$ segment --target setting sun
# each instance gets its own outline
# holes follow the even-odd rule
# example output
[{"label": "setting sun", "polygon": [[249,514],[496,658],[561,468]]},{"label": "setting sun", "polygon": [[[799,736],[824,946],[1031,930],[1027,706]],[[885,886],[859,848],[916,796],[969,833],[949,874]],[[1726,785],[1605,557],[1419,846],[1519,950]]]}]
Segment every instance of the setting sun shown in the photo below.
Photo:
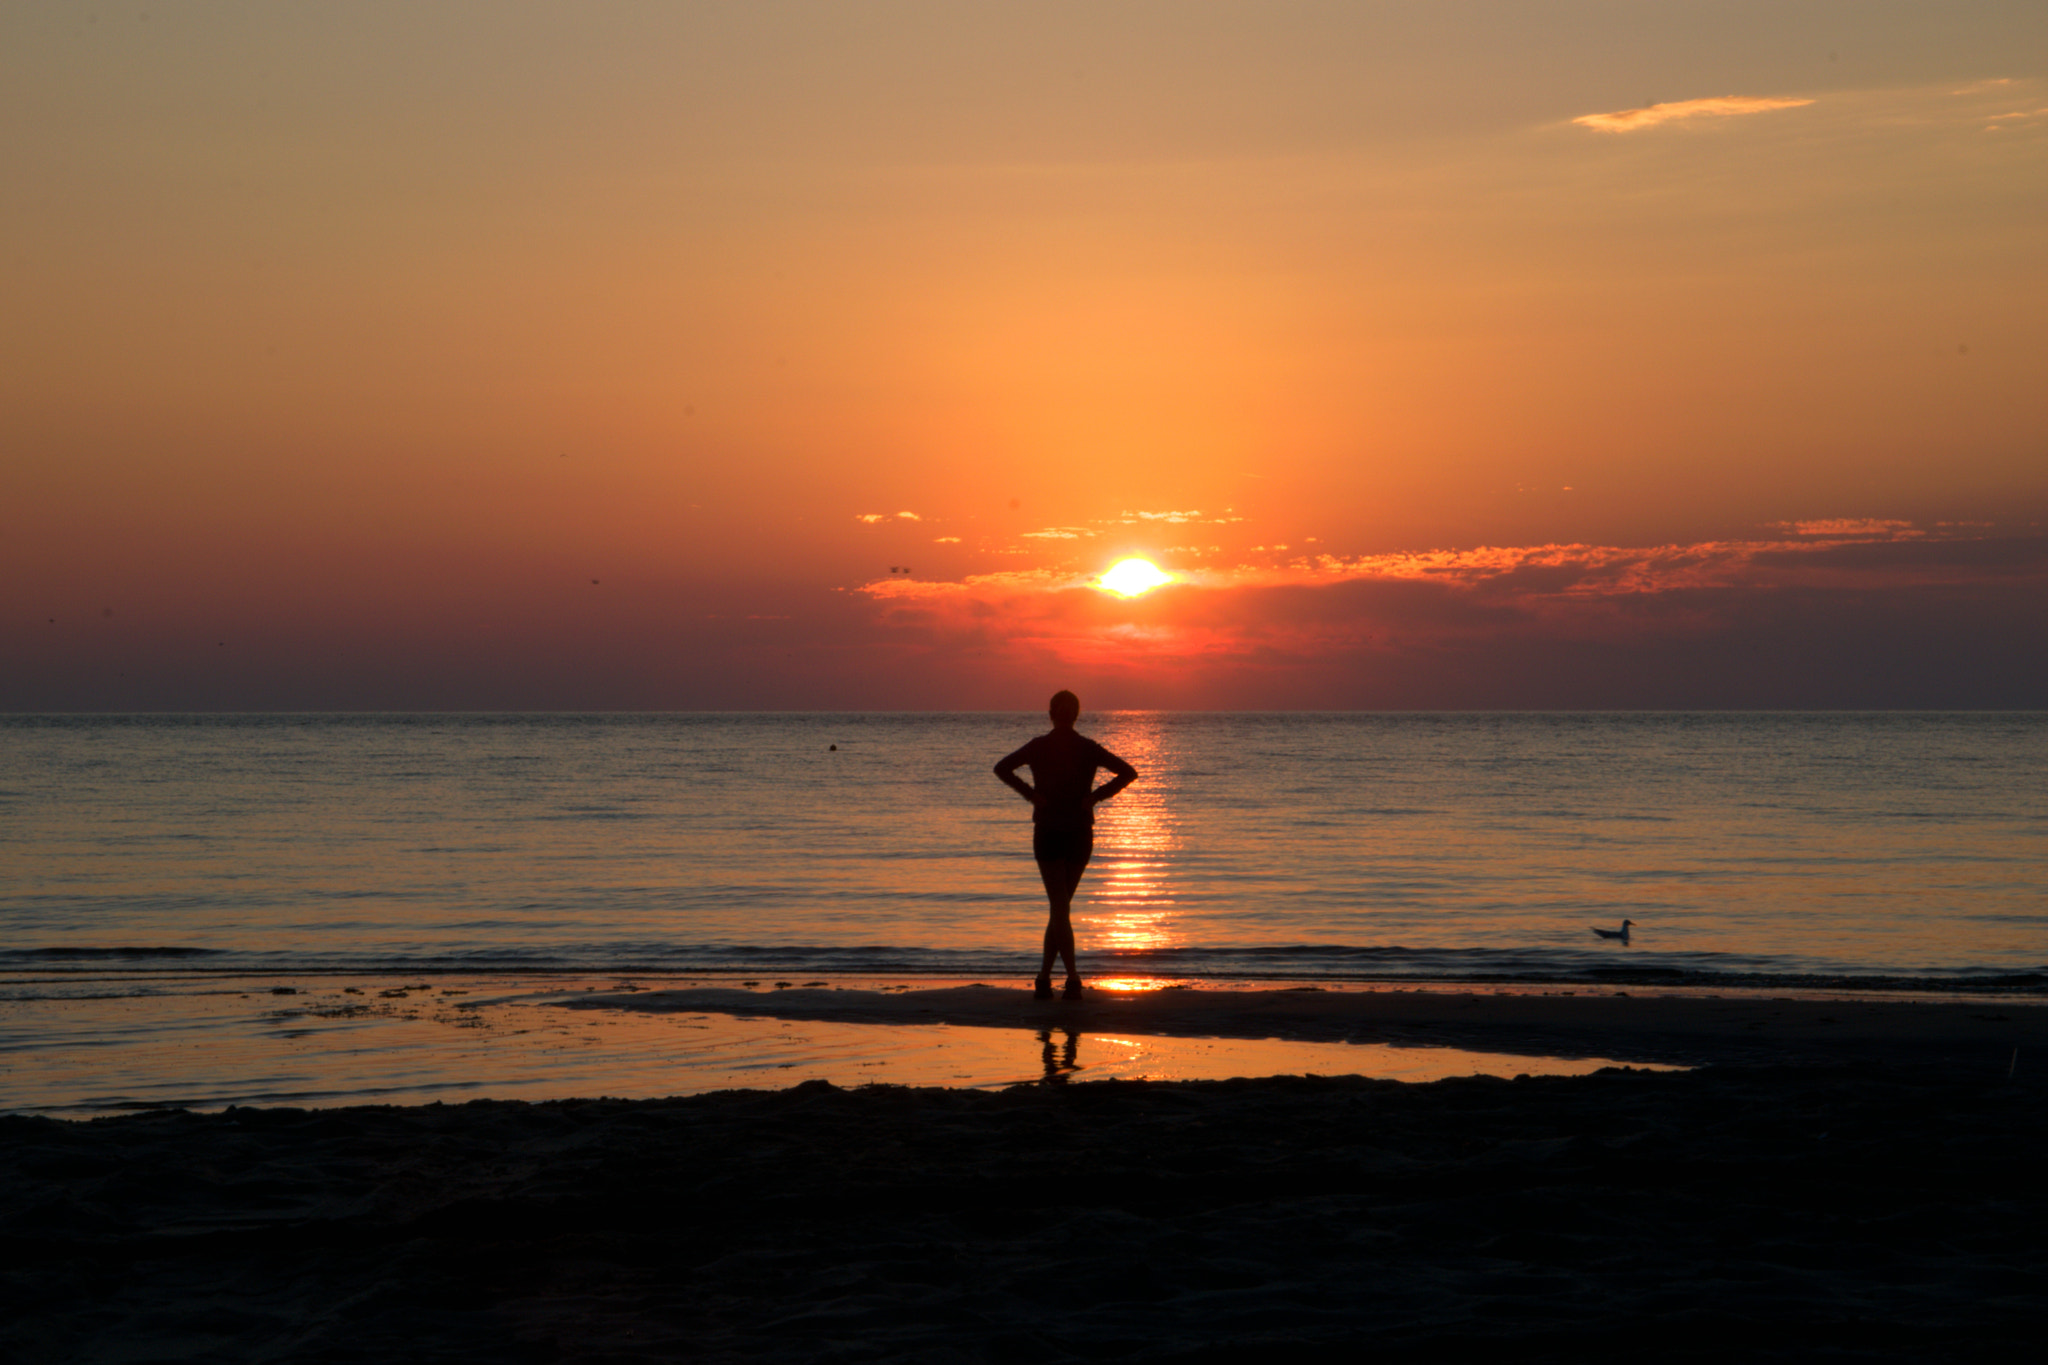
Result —
[{"label": "setting sun", "polygon": [[1147,560],[1140,558],[1127,558],[1116,563],[1099,578],[1098,586],[1123,597],[1135,597],[1173,580],[1172,575],[1165,573]]}]

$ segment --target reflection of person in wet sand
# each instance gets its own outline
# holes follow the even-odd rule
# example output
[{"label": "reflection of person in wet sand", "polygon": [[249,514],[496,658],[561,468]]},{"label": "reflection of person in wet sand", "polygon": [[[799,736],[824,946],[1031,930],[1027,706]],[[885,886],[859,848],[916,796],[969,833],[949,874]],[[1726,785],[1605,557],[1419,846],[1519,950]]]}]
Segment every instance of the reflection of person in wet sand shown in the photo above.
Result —
[{"label": "reflection of person in wet sand", "polygon": [[[1070,920],[1071,902],[1093,850],[1093,806],[1114,797],[1139,775],[1131,765],[1074,729],[1080,707],[1076,695],[1064,690],[1052,697],[1049,710],[1053,728],[995,764],[995,774],[1034,805],[1033,847],[1049,902],[1050,916],[1044,939],[1042,965],[1034,986],[1038,999],[1051,998],[1050,972],[1056,955],[1064,961],[1067,974],[1064,994],[1069,998],[1080,997],[1083,986],[1076,967],[1074,938]],[[1110,770],[1113,779],[1096,789],[1093,782],[1098,769]],[[1020,766],[1030,766],[1034,782],[1028,784],[1015,773]]]},{"label": "reflection of person in wet sand", "polygon": [[1041,1044],[1043,1073],[1042,1084],[1064,1084],[1072,1073],[1079,1071],[1078,1052],[1079,1035],[1072,1027],[1062,1029],[1065,1044],[1056,1050],[1051,1028],[1038,1030],[1038,1038]]}]

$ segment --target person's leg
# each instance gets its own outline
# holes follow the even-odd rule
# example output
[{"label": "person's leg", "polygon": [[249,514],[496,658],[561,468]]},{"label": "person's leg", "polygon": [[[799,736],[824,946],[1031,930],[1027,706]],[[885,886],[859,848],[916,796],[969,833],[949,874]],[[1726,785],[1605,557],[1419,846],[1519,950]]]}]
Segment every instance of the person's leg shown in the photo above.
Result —
[{"label": "person's leg", "polygon": [[1049,918],[1044,937],[1040,976],[1048,976],[1056,957],[1062,959],[1070,976],[1075,974],[1074,956],[1075,948],[1070,916],[1072,899],[1083,867],[1064,859],[1049,859],[1040,862],[1039,867],[1049,903]]},{"label": "person's leg", "polygon": [[[1065,870],[1065,878],[1063,883],[1065,903],[1070,907],[1082,876],[1092,856],[1093,846],[1092,830],[1079,835],[1070,851],[1070,860]],[[1066,926],[1062,954],[1065,964],[1069,997],[1077,994],[1080,988],[1080,981],[1076,959],[1074,938],[1070,918],[1062,917]]]},{"label": "person's leg", "polygon": [[1063,960],[1070,990],[1078,990],[1079,982],[1070,912],[1072,899],[1092,853],[1092,832],[1052,830],[1041,828],[1034,830],[1034,850],[1048,899],[1049,919],[1044,939],[1038,991],[1043,996],[1049,988],[1049,976],[1055,956]]},{"label": "person's leg", "polygon": [[1055,957],[1061,959],[1069,982],[1078,980],[1075,941],[1071,920],[1071,903],[1086,865],[1084,861],[1064,860],[1041,862],[1041,874],[1049,900],[1049,920],[1044,940],[1041,975],[1049,975]]},{"label": "person's leg", "polygon": [[1064,964],[1067,978],[1071,980],[1078,979],[1075,939],[1071,923],[1071,904],[1086,864],[1082,862],[1069,862],[1062,867],[1064,907],[1059,916],[1060,934],[1057,951]]},{"label": "person's leg", "polygon": [[1068,909],[1052,911],[1046,933],[1041,971],[1049,974],[1055,955],[1062,961],[1067,977],[1076,976],[1075,959],[1075,940]]}]

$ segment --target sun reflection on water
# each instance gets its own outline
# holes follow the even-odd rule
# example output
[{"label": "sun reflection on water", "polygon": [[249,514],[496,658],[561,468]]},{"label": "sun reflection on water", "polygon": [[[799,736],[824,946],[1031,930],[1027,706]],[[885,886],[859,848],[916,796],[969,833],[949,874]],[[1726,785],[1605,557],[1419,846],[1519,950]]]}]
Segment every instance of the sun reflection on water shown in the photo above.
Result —
[{"label": "sun reflection on water", "polygon": [[1186,978],[1141,975],[1091,976],[1088,983],[1099,991],[1130,993],[1145,993],[1176,988],[1187,988],[1195,983]]},{"label": "sun reflection on water", "polygon": [[[1169,758],[1157,724],[1120,716],[1109,745],[1139,770],[1141,780],[1098,810],[1096,853],[1083,884],[1084,909],[1077,907],[1076,919],[1085,936],[1084,948],[1112,952],[1157,950],[1178,946],[1183,938],[1174,928],[1176,856],[1183,842],[1170,801]],[[1134,978],[1127,984],[1097,983],[1113,989],[1157,989],[1162,984]]]}]

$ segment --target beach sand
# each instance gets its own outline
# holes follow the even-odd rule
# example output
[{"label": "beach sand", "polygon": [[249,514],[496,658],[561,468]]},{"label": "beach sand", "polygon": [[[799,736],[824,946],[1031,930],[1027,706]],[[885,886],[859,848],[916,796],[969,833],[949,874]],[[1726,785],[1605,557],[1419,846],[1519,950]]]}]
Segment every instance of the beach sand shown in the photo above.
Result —
[{"label": "beach sand", "polygon": [[[988,987],[935,992],[756,993],[751,1009],[1009,1025],[1204,1031],[1214,1036],[1389,1037],[1547,1051],[1582,1044],[1600,1054],[1703,1063],[1696,1070],[1404,1083],[1353,1078],[1033,1085],[998,1091],[806,1086],[675,1099],[141,1114],[86,1123],[0,1117],[0,1359],[29,1361],[1216,1360],[1263,1354],[1416,1360],[1484,1353],[1506,1359],[1973,1359],[2028,1349],[2048,1308],[2048,1195],[2037,1171],[2048,1132],[2048,1010],[2038,1005],[1437,993],[1175,991],[1049,1007]],[[625,996],[595,1007],[710,1008],[692,992]]]}]

